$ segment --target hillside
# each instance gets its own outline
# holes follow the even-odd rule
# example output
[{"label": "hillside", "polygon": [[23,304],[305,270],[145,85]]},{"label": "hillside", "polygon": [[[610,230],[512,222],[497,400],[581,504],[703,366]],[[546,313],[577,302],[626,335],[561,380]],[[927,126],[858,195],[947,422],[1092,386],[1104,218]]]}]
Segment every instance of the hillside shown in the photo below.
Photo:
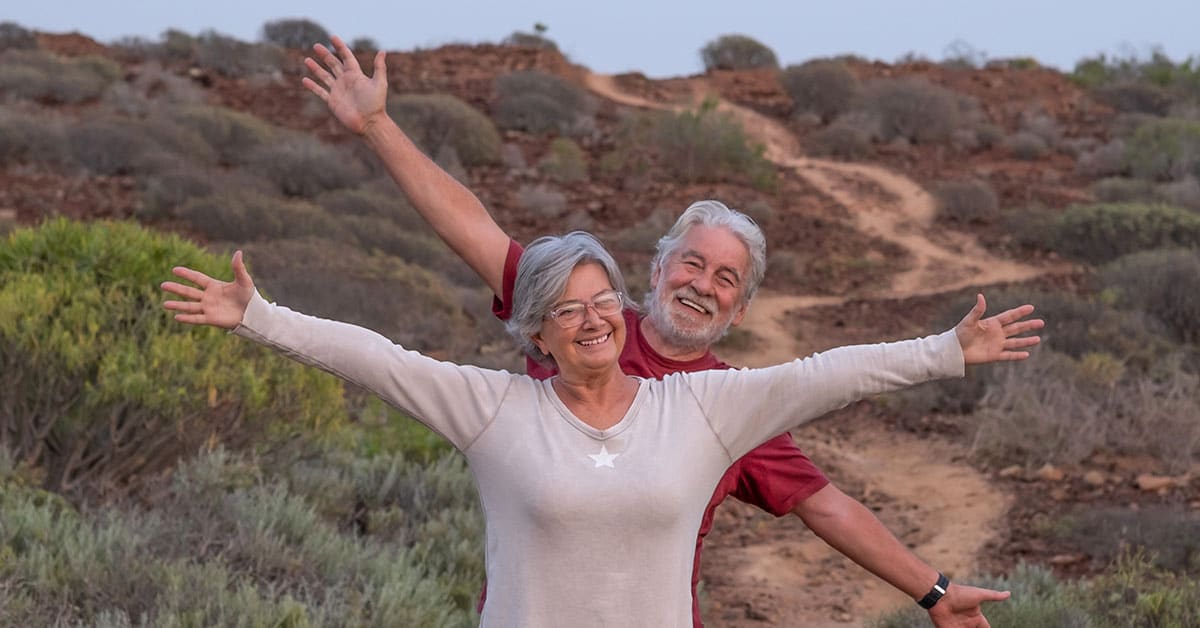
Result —
[{"label": "hillside", "polygon": [[[731,363],[757,367],[847,343],[897,339],[948,327],[982,290],[993,312],[1028,298],[1045,311],[1051,355],[1030,383],[1002,368],[971,375],[976,392],[939,388],[859,403],[794,434],[801,445],[841,488],[864,502],[917,553],[956,578],[1009,573],[1023,560],[1069,580],[1104,573],[1121,543],[1135,539],[1161,553],[1190,552],[1176,570],[1200,570],[1200,549],[1178,548],[1152,529],[1200,530],[1200,422],[1195,304],[1171,302],[1185,314],[1164,323],[1122,302],[1108,266],[1118,255],[1092,256],[1096,241],[1138,242],[1123,254],[1168,247],[1200,248],[1200,161],[1185,148],[1162,159],[1144,152],[1156,125],[1180,124],[1179,138],[1200,138],[1194,113],[1132,111],[1128,97],[1022,59],[976,67],[920,61],[895,65],[845,58],[825,75],[773,69],[710,70],[702,75],[664,80],[594,74],[550,48],[509,45],[455,45],[387,55],[391,112],[428,153],[470,187],[517,240],[578,228],[593,231],[615,251],[635,291],[643,290],[654,240],[692,200],[716,198],[753,216],[768,233],[769,275],[744,324],[722,343],[718,355]],[[361,322],[437,356],[514,368],[521,360],[503,340],[472,275],[422,227],[370,155],[301,85],[303,50],[240,48],[205,56],[200,40],[179,51],[163,45],[103,45],[80,35],[38,33],[35,46],[1,52],[0,226],[33,226],[56,215],[80,220],[131,219],[223,251],[243,246],[265,289],[301,309]],[[738,503],[723,506],[703,564],[710,626],[853,626],[910,603],[813,537],[796,518],[775,521]],[[1119,215],[1111,229],[1065,227],[1076,209],[1118,202],[1170,208],[1172,223],[1151,237]],[[395,311],[430,306],[401,290],[423,282],[447,316],[423,329],[404,328]],[[1077,415],[1115,424],[1142,410],[1157,422],[1087,440]],[[1101,523],[1063,535],[1067,522],[1154,512],[1139,535]],[[823,96],[852,84],[846,102],[800,101],[815,85]],[[58,85],[46,78],[65,69],[92,77]],[[1091,406],[1051,405],[1076,393]],[[1164,410],[1149,406],[1170,393],[1180,401]],[[336,258],[351,251],[366,259],[360,266]],[[1113,408],[1114,397],[1129,399],[1127,411]],[[1059,422],[1030,424],[1042,412]],[[232,68],[254,54],[258,65]],[[399,259],[403,270],[378,270]],[[331,297],[328,286],[352,286]],[[1033,411],[1013,398],[1033,398]]]}]

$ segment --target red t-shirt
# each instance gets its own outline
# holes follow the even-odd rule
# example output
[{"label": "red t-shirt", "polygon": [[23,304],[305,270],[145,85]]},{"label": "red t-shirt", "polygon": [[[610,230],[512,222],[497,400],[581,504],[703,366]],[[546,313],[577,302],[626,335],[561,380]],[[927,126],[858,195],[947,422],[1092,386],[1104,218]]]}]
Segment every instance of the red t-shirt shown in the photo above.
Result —
[{"label": "red t-shirt", "polygon": [[[696,628],[702,627],[696,590],[700,577],[700,558],[704,537],[711,531],[716,508],[728,495],[779,517],[789,513],[797,504],[827,485],[829,481],[801,451],[789,434],[783,434],[764,443],[733,463],[721,479],[704,513],[697,540],[692,579],[693,617]],[[627,374],[658,379],[672,373],[732,368],[708,352],[696,360],[678,361],[663,356],[653,349],[641,332],[639,315],[634,310],[626,309],[623,314],[626,325],[626,342],[619,359],[622,371]],[[503,275],[503,294],[493,301],[493,314],[506,321],[511,315],[512,294],[517,267],[524,248],[514,240],[510,244]],[[527,374],[538,379],[547,379],[558,372],[527,358]],[[486,594],[486,587],[479,606],[481,611]]]}]

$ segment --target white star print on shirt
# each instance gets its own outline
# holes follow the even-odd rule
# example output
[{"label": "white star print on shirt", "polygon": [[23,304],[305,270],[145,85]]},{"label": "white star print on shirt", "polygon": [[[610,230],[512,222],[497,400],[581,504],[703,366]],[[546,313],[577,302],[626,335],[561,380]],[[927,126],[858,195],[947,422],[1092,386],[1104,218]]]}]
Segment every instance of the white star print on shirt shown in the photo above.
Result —
[{"label": "white star print on shirt", "polygon": [[613,460],[621,454],[617,453],[611,454],[607,452],[606,445],[602,445],[601,450],[599,454],[590,454],[587,456],[595,462],[595,468],[605,467],[614,468]]}]

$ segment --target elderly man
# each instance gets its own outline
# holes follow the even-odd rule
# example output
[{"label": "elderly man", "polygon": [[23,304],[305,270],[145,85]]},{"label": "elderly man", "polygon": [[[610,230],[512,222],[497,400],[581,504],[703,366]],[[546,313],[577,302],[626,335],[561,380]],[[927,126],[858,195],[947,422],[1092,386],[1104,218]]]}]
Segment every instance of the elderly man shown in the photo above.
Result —
[{"label": "elderly man", "polygon": [[[690,207],[657,245],[644,317],[630,308],[624,314],[629,332],[619,364],[627,374],[659,378],[674,372],[730,368],[711,353],[709,346],[742,320],[765,270],[765,239],[760,229],[749,218],[714,201],[703,201]],[[1007,599],[1008,593],[949,583],[943,575],[909,551],[867,508],[832,485],[786,434],[772,439],[737,461],[721,479],[706,511],[697,541],[693,580],[694,622],[702,625],[695,594],[703,537],[711,530],[714,508],[729,495],[778,516],[793,513],[830,545],[921,604],[937,627],[987,626],[980,607],[983,602]],[[303,80],[305,87],[321,98],[341,123],[368,143],[413,205],[441,238],[479,274],[497,296],[493,309],[500,318],[509,317],[515,271],[523,249],[500,228],[476,196],[427,158],[386,114],[386,70],[383,52],[375,56],[373,76],[367,77],[346,44],[334,36],[336,54],[319,44],[313,47],[317,58],[304,61],[312,76]],[[530,375],[549,378],[554,372],[536,363],[529,363]],[[997,316],[979,321],[979,325],[1002,325]],[[1041,321],[1026,321],[1026,330],[1041,327]],[[1019,347],[1034,345],[1036,338],[1027,338]],[[1028,354],[1013,352],[1014,360]]]}]

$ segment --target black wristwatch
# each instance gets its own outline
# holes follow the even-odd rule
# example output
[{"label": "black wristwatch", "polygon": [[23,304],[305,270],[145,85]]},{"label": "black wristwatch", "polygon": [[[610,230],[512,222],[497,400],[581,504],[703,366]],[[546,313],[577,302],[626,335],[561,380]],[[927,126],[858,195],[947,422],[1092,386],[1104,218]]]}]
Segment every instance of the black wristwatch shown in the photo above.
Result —
[{"label": "black wristwatch", "polygon": [[920,607],[927,610],[932,608],[946,593],[949,583],[948,578],[943,574],[939,572],[937,581],[932,588],[922,599],[917,602]]}]

